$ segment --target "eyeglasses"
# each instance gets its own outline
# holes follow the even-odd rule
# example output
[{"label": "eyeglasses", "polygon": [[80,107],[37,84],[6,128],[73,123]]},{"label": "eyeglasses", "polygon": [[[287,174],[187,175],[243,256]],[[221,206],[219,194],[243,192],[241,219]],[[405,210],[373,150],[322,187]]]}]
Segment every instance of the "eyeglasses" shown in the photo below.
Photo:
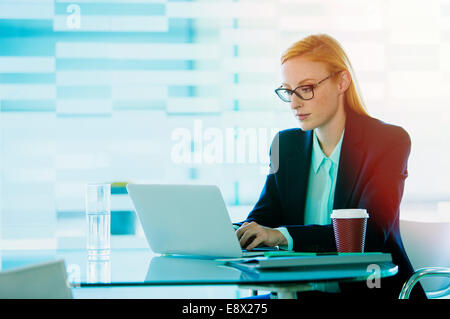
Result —
[{"label": "eyeglasses", "polygon": [[295,93],[300,99],[305,100],[311,100],[314,96],[314,89],[318,87],[321,83],[339,73],[341,71],[338,71],[331,74],[325,78],[321,80],[315,84],[302,85],[298,87],[293,90],[288,89],[281,86],[275,90],[275,92],[282,101],[287,102],[291,102],[292,100],[292,94]]}]

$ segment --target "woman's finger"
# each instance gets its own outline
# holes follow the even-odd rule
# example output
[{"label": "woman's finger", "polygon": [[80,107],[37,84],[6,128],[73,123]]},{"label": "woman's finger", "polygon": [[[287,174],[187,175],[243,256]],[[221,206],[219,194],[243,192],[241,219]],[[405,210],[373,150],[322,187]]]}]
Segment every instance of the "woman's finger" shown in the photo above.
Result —
[{"label": "woman's finger", "polygon": [[244,233],[245,232],[245,228],[248,224],[249,223],[245,222],[236,230],[236,234],[238,238],[239,241],[240,239]]},{"label": "woman's finger", "polygon": [[236,234],[237,234],[239,241],[240,239],[244,233],[246,228],[249,227],[254,227],[255,225],[259,225],[254,222],[248,223],[249,222],[244,222],[241,226],[241,227],[236,230]]},{"label": "woman's finger", "polygon": [[246,247],[247,250],[251,250],[260,245],[263,241],[263,239],[259,232],[254,238],[252,242]]},{"label": "woman's finger", "polygon": [[242,248],[246,248],[247,245],[254,239],[252,238],[256,236],[255,231],[255,230],[256,229],[247,227],[248,228],[245,228],[243,233],[239,241]]}]

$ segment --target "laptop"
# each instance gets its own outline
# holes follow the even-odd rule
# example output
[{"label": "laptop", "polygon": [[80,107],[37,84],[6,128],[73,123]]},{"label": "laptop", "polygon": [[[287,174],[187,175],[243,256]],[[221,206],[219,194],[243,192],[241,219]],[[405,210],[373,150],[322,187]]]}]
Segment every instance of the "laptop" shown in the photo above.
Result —
[{"label": "laptop", "polygon": [[127,184],[127,190],[139,218],[149,245],[153,252],[163,254],[174,254],[204,256],[219,258],[235,258],[259,256],[263,255],[266,250],[278,250],[278,247],[256,248],[250,252],[242,249],[236,235],[220,190],[216,185],[176,185],[144,184]]}]

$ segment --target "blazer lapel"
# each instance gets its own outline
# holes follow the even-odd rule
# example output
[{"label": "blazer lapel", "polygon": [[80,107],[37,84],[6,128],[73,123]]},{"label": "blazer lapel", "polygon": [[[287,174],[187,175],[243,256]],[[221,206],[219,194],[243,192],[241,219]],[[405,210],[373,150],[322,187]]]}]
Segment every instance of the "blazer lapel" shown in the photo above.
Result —
[{"label": "blazer lapel", "polygon": [[360,145],[363,139],[363,134],[364,132],[361,126],[362,124],[359,115],[348,109],[344,135],[339,162],[339,166],[336,184],[333,208],[336,209],[349,208],[353,208],[350,201],[358,175],[359,175],[365,155],[363,149]]},{"label": "blazer lapel", "polygon": [[287,186],[288,202],[288,211],[293,213],[288,217],[293,220],[289,223],[300,225],[304,223],[304,212],[309,175],[312,147],[312,131],[306,131],[302,133],[299,131],[298,137],[297,137],[291,154],[287,161]]}]

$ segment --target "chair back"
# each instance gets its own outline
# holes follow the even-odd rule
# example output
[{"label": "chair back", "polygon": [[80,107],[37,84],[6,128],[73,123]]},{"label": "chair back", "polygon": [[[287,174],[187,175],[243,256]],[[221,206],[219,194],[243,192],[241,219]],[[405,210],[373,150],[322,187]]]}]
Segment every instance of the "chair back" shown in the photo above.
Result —
[{"label": "chair back", "polygon": [[19,268],[0,272],[0,299],[71,299],[72,295],[70,286],[67,280],[67,274],[64,260],[57,260]]},{"label": "chair back", "polygon": [[[450,268],[450,220],[444,220],[432,219],[430,215],[429,219],[422,218],[400,219],[400,231],[405,250],[415,271],[422,268],[431,267],[443,267]],[[444,289],[450,284],[450,278],[426,278],[420,282],[426,292]],[[427,216],[425,213],[423,216]]]}]

